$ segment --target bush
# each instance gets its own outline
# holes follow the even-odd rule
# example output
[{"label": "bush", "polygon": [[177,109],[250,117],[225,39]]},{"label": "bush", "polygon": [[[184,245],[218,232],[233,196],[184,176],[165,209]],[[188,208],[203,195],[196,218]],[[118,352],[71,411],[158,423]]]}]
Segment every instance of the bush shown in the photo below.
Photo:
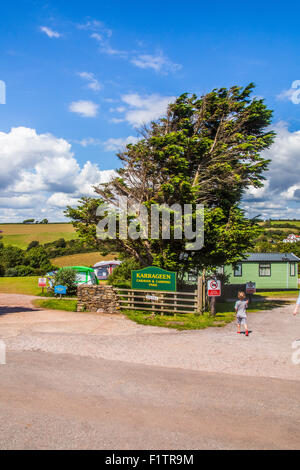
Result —
[{"label": "bush", "polygon": [[77,278],[77,273],[73,269],[67,268],[61,268],[54,276],[54,286],[62,285],[67,287],[67,294],[70,295],[75,295],[77,292],[77,286],[76,282]]},{"label": "bush", "polygon": [[124,286],[122,285],[127,286],[130,284],[131,280],[131,271],[133,270],[137,270],[141,268],[141,265],[134,259],[128,259],[123,262],[123,263],[113,270],[112,274],[108,277],[108,282],[113,285]]},{"label": "bush", "polygon": [[58,239],[58,240],[54,242],[56,247],[59,248],[65,248],[66,246],[66,242],[64,238],[62,238]]},{"label": "bush", "polygon": [[27,251],[30,251],[31,249],[39,246],[39,241],[34,241],[30,242],[27,248]]},{"label": "bush", "polygon": [[24,254],[23,250],[14,246],[8,246],[0,248],[0,252],[1,262],[6,270],[9,268],[13,268],[16,266],[24,264]]},{"label": "bush", "polygon": [[7,269],[6,269],[5,273],[5,277],[17,277],[17,269],[15,268],[9,268]]},{"label": "bush", "polygon": [[5,273],[5,269],[3,265],[1,263],[0,266],[0,277],[3,277]]}]

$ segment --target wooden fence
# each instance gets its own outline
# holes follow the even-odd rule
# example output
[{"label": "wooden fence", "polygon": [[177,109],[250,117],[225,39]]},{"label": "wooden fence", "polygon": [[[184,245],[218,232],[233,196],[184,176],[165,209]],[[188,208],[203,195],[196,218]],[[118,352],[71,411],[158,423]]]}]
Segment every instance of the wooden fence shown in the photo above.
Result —
[{"label": "wooden fence", "polygon": [[198,289],[192,292],[171,292],[161,291],[137,290],[126,288],[116,288],[114,289],[118,297],[119,303],[121,309],[151,311],[162,315],[165,313],[194,313],[198,312],[199,314],[203,313],[205,298],[205,289],[203,285],[203,279],[199,277],[198,285]]}]

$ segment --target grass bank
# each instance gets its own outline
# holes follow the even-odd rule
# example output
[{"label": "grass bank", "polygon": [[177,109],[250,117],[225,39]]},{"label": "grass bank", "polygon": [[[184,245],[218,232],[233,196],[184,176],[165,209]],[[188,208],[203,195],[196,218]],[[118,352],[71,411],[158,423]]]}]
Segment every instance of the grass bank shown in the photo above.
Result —
[{"label": "grass bank", "polygon": [[75,300],[53,299],[37,299],[33,301],[34,306],[44,309],[48,310],[59,310],[63,311],[76,312],[77,310],[77,301]]}]

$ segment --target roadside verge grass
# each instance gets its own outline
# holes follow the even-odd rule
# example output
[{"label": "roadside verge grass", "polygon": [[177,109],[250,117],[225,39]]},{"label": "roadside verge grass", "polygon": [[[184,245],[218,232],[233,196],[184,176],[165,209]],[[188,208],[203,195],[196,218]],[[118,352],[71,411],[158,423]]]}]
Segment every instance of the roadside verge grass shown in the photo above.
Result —
[{"label": "roadside verge grass", "polygon": [[33,301],[34,306],[40,308],[47,310],[59,310],[63,311],[76,312],[77,310],[77,301],[75,300],[53,299],[37,299]]},{"label": "roadside verge grass", "polygon": [[[236,316],[234,309],[234,302],[230,302],[228,303],[217,303],[217,311],[216,316],[210,316],[209,312],[206,312],[202,315],[173,313],[175,314],[165,314],[162,316],[159,314],[151,315],[151,312],[147,312],[138,310],[121,310],[129,319],[139,324],[155,326],[169,328],[179,330],[192,330],[203,329],[209,327],[222,327],[234,321]],[[279,307],[290,305],[290,301],[278,300],[270,301],[266,300],[264,301],[253,302],[249,307],[248,312],[253,313],[269,310]]]}]

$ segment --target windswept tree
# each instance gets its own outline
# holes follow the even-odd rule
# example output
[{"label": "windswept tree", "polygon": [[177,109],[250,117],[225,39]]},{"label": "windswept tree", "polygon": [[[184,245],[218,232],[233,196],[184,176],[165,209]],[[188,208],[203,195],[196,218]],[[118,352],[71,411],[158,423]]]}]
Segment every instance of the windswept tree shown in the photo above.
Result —
[{"label": "windswept tree", "polygon": [[[263,187],[263,174],[267,169],[269,161],[262,156],[262,151],[270,147],[275,135],[268,127],[271,123],[272,111],[267,108],[262,99],[250,98],[255,85],[249,84],[246,88],[237,87],[217,89],[203,96],[183,94],[173,103],[168,106],[167,115],[141,130],[141,139],[135,144],[130,144],[118,156],[123,165],[117,172],[117,176],[108,183],[94,188],[99,198],[84,198],[77,208],[68,207],[66,213],[72,220],[81,237],[89,241],[93,240],[96,246],[120,252],[137,260],[142,266],[153,264],[182,273],[186,270],[214,267],[238,261],[251,245],[259,230],[256,220],[248,220],[239,206],[245,191],[250,187]],[[142,205],[149,208],[153,205],[193,204],[203,204],[205,208],[205,242],[202,250],[186,251],[186,239],[150,239],[123,239],[119,236],[114,240],[97,240],[96,225],[99,220],[94,209],[108,202],[108,212],[119,203],[119,197],[128,197],[129,205]],[[130,220],[135,219],[140,214],[132,214]],[[175,229],[173,220],[171,234]]]}]

